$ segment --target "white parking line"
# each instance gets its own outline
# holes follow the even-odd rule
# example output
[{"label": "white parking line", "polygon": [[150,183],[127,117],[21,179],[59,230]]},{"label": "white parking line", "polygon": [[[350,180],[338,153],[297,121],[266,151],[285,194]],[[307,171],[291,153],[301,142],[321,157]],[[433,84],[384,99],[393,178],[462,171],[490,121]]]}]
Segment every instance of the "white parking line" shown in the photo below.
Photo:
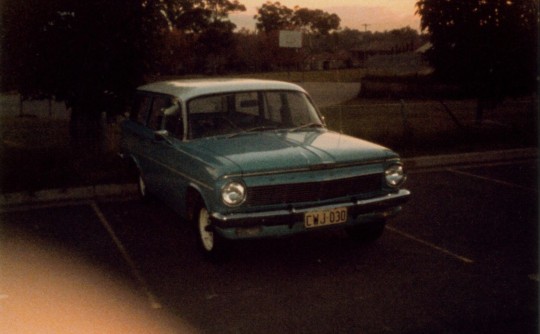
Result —
[{"label": "white parking line", "polygon": [[90,201],[89,204],[95,213],[101,223],[107,231],[115,244],[117,248],[128,265],[133,275],[137,280],[139,284],[143,290],[149,302],[151,308],[155,309],[159,309],[162,307],[148,287],[148,285],[144,278],[139,271],[135,263],[131,258],[126,249],[120,240],[116,235],[114,231],[101,210],[95,201]]},{"label": "white parking line", "polygon": [[513,183],[493,178],[491,178],[459,170],[448,168],[447,170],[453,173],[478,179],[491,182],[509,187],[514,188],[530,191],[537,192],[537,189],[523,186]]},{"label": "white parking line", "polygon": [[454,253],[446,249],[429,242],[416,237],[410,234],[389,226],[387,224],[386,229],[392,232],[419,243],[433,249],[450,256],[461,261],[465,263],[470,264],[474,263],[474,260],[468,258]]}]

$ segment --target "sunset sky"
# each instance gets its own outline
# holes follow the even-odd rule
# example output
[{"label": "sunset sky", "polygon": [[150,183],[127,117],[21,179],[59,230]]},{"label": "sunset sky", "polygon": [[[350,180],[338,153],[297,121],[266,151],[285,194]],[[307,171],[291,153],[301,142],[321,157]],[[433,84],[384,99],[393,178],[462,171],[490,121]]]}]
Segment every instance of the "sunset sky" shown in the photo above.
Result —
[{"label": "sunset sky", "polygon": [[[415,4],[418,0],[305,0],[279,0],[281,4],[292,9],[297,5],[301,7],[312,9],[320,9],[330,13],[336,13],[341,19],[341,28],[345,27],[362,30],[365,30],[364,24],[368,24],[367,29],[373,31],[382,31],[402,28],[408,26],[419,31],[419,16],[415,15]],[[244,12],[230,15],[231,20],[240,28],[255,29],[255,22],[253,18],[257,11],[257,7],[261,7],[267,0],[239,0],[248,9]],[[271,0],[272,3],[278,0]]]}]

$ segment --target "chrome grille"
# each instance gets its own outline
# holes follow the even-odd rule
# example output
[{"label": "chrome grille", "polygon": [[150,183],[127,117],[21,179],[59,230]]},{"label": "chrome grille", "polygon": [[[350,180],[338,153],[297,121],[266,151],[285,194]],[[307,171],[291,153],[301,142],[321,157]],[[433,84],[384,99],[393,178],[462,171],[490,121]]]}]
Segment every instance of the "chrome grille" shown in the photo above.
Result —
[{"label": "chrome grille", "polygon": [[342,197],[353,196],[360,196],[380,191],[382,187],[383,174],[371,174],[350,178],[317,182],[262,186],[249,188],[247,204],[251,206],[279,204],[286,203],[290,204],[295,203],[319,201]]}]

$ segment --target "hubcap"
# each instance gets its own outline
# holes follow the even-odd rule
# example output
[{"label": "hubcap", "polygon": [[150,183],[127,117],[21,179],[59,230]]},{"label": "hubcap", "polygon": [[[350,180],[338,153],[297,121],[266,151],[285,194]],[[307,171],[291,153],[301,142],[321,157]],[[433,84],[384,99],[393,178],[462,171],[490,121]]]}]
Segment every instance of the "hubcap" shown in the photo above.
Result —
[{"label": "hubcap", "polygon": [[214,247],[214,236],[212,231],[208,231],[209,221],[209,216],[208,212],[205,208],[201,208],[199,215],[199,233],[202,245],[206,251],[211,252]]}]

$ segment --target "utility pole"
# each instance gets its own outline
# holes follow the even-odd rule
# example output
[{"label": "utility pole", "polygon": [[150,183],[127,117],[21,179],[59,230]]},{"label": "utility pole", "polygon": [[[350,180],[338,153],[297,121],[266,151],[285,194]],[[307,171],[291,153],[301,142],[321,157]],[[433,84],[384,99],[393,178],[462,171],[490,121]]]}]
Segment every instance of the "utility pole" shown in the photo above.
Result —
[{"label": "utility pole", "polygon": [[[363,66],[366,66],[367,56],[367,45],[364,49],[363,56]],[[372,24],[369,24],[365,23],[360,25],[364,26],[364,31],[367,32],[367,27],[371,25]],[[368,46],[369,44],[369,39],[368,41]]]}]

